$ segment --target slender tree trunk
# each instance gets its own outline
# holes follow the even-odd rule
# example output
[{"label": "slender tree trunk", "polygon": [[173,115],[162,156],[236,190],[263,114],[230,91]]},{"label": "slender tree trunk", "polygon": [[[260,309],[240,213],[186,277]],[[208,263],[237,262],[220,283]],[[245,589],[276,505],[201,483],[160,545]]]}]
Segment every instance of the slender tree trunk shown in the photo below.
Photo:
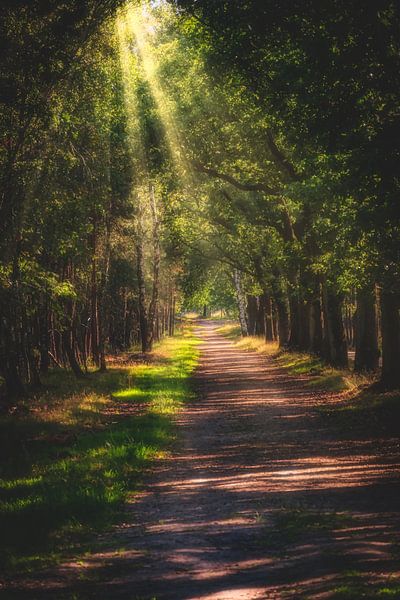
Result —
[{"label": "slender tree trunk", "polygon": [[105,252],[104,255],[104,266],[102,272],[100,293],[98,300],[98,312],[99,322],[98,326],[99,334],[99,366],[101,372],[105,372],[107,368],[105,355],[106,329],[108,318],[108,312],[106,308],[109,300],[109,275],[111,256],[111,199],[106,220]]},{"label": "slender tree trunk", "polygon": [[293,350],[299,349],[300,345],[300,307],[298,298],[291,293],[289,297],[290,321],[290,333],[288,343],[288,347]]},{"label": "slender tree trunk", "polygon": [[148,319],[146,303],[145,281],[144,276],[144,267],[143,244],[142,239],[138,239],[136,246],[137,271],[138,285],[138,297],[139,319],[139,326],[142,352],[149,352],[148,342],[149,340],[148,329]]},{"label": "slender tree trunk", "polygon": [[79,363],[77,362],[73,348],[71,342],[71,329],[65,329],[62,334],[62,339],[64,350],[66,354],[71,369],[76,377],[80,378],[84,377],[84,374],[80,367]]},{"label": "slender tree trunk", "polygon": [[176,303],[176,298],[174,293],[172,297],[171,314],[171,320],[170,335],[173,336],[174,336],[175,332],[175,323]]},{"label": "slender tree trunk", "polygon": [[324,335],[324,357],[327,362],[335,367],[344,368],[348,367],[348,362],[347,345],[343,322],[342,309],[342,296],[338,294],[324,283],[323,286],[323,307],[324,327],[323,331]]},{"label": "slender tree trunk", "polygon": [[257,299],[257,310],[256,331],[256,335],[259,336],[265,337],[266,326],[267,308],[267,299],[264,292]]},{"label": "slender tree trunk", "polygon": [[318,287],[318,292],[310,302],[309,337],[309,352],[322,357],[323,339],[322,318],[321,301],[319,295],[319,285]]},{"label": "slender tree trunk", "polygon": [[8,324],[2,327],[1,337],[2,343],[2,349],[0,359],[0,373],[5,381],[7,401],[23,396],[25,392],[25,387],[19,371],[19,367],[18,354],[16,350],[16,346],[15,337],[13,329]]},{"label": "slender tree trunk", "polygon": [[310,347],[310,330],[311,308],[311,300],[302,300],[299,304],[299,342],[298,347],[301,352],[307,352]]},{"label": "slender tree trunk", "polygon": [[264,309],[265,324],[264,327],[265,337],[265,341],[269,342],[274,340],[272,305],[271,295],[267,292],[264,292],[262,296],[262,302]]},{"label": "slender tree trunk", "polygon": [[241,274],[238,269],[234,269],[233,274],[234,288],[235,286],[237,305],[238,305],[239,319],[241,329],[241,333],[243,337],[248,336],[248,326],[246,312],[246,304],[241,282]]},{"label": "slender tree trunk", "polygon": [[379,366],[379,355],[377,329],[376,300],[375,288],[371,286],[371,288],[362,289],[357,292],[356,325],[355,346],[355,362],[354,367],[356,372],[369,371],[376,371]]},{"label": "slender tree trunk", "polygon": [[160,238],[159,229],[160,225],[154,189],[154,185],[150,185],[149,194],[150,192],[150,203],[153,225],[152,231],[153,235],[153,270],[152,295],[148,315],[148,338],[147,345],[148,351],[151,351],[153,345],[155,326],[155,320],[158,308],[159,290],[159,280],[161,256]]},{"label": "slender tree trunk", "polygon": [[38,311],[38,331],[39,341],[40,363],[40,372],[44,374],[47,373],[50,365],[50,358],[49,353],[50,347],[49,324],[49,318],[47,301],[44,300]]},{"label": "slender tree trunk", "polygon": [[387,389],[395,389],[400,388],[400,318],[399,314],[400,302],[400,296],[399,294],[384,287],[381,292],[380,300],[381,302],[381,318],[382,340],[382,365],[381,384]]},{"label": "slender tree trunk", "polygon": [[91,283],[91,294],[90,298],[91,304],[91,317],[90,321],[91,335],[91,353],[94,362],[98,367],[100,363],[99,340],[98,306],[97,274],[97,259],[96,255],[97,247],[97,218],[95,214],[93,218],[92,247]]},{"label": "slender tree trunk", "polygon": [[289,327],[289,318],[288,303],[286,295],[283,289],[282,280],[281,276],[279,275],[273,278],[272,283],[275,304],[277,311],[277,325],[279,345],[280,348],[287,348],[289,340],[289,336],[290,332]]},{"label": "slender tree trunk", "polygon": [[256,328],[258,312],[258,308],[257,297],[253,295],[247,295],[247,306],[246,308],[247,312],[248,334],[252,336],[256,334]]}]

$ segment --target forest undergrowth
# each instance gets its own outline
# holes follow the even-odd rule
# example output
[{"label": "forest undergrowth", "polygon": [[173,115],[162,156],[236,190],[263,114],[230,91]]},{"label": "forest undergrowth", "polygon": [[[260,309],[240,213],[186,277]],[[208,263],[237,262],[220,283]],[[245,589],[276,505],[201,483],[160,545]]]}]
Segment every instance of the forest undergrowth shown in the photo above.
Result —
[{"label": "forest undergrowth", "polygon": [[90,552],[99,541],[92,533],[106,530],[122,518],[125,501],[139,489],[142,472],[154,460],[166,454],[176,438],[173,416],[192,395],[189,378],[197,363],[197,340],[187,325],[175,337],[165,338],[144,361],[141,355],[126,353],[122,358],[110,360],[110,369],[105,373],[91,372],[83,379],[77,379],[69,372],[55,370],[49,373],[39,394],[13,407],[13,414],[2,415],[0,419],[1,454],[8,459],[2,461],[0,477],[0,552],[1,568],[9,575],[33,571],[69,556]]}]

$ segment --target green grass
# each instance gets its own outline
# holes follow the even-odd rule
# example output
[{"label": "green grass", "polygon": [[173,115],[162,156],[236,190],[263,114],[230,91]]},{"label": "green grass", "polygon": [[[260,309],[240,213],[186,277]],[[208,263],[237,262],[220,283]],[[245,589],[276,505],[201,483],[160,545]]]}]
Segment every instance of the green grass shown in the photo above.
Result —
[{"label": "green grass", "polygon": [[231,323],[218,328],[217,332],[234,341],[237,346],[242,349],[254,351],[271,357],[283,368],[290,374],[296,376],[308,375],[310,378],[305,385],[311,389],[317,389],[322,391],[339,392],[356,389],[360,386],[365,385],[371,381],[366,378],[355,374],[348,370],[341,370],[330,367],[321,360],[315,356],[305,353],[279,350],[277,342],[266,342],[262,337],[250,336],[243,338],[241,336],[240,328],[237,324]]},{"label": "green grass", "polygon": [[351,524],[351,517],[347,514],[334,512],[305,509],[286,509],[278,513],[275,520],[275,527],[279,534],[286,543],[294,543],[299,541],[306,535],[329,532],[347,527]]},{"label": "green grass", "polygon": [[349,571],[344,574],[342,584],[335,588],[330,596],[336,600],[374,600],[389,599],[394,600],[400,598],[400,581],[398,577],[388,577],[385,581],[377,582],[368,581],[368,577],[357,571]]},{"label": "green grass", "polygon": [[377,435],[381,434],[394,436],[398,437],[399,433],[400,413],[400,395],[399,391],[395,391],[378,393],[367,388],[359,391],[339,404],[333,406],[321,407],[319,409],[320,413],[327,418],[339,429],[343,431],[361,431],[366,435]]},{"label": "green grass", "polygon": [[349,514],[303,508],[294,509],[292,508],[284,508],[275,513],[273,521],[273,526],[266,529],[261,540],[262,545],[274,550],[286,550],[296,544],[305,542],[311,537],[328,535],[338,530],[348,527],[352,522],[351,517]]},{"label": "green grass", "polygon": [[240,332],[240,328],[237,324],[231,323],[218,328],[217,331],[234,342],[237,347],[246,350],[254,351],[272,358],[276,363],[290,374],[296,376],[306,376],[305,386],[313,390],[335,393],[335,402],[323,406],[319,406],[317,410],[324,419],[329,419],[331,424],[346,435],[353,435],[356,431],[360,434],[367,435],[375,435],[379,434],[399,436],[400,411],[400,395],[398,391],[392,392],[380,392],[370,387],[374,381],[373,376],[357,374],[346,369],[335,369],[327,365],[317,357],[306,353],[299,353],[279,350],[277,343],[273,342],[266,343],[263,338],[251,336],[242,339]]},{"label": "green grass", "polygon": [[16,414],[0,419],[2,466],[0,472],[0,564],[8,573],[32,570],[59,558],[93,537],[93,531],[103,530],[119,519],[126,498],[137,489],[142,471],[150,462],[168,451],[175,440],[175,430],[172,417],[192,395],[189,378],[197,362],[197,340],[187,330],[173,338],[165,339],[156,350],[155,359],[149,364],[139,364],[133,367],[115,368],[104,374],[91,374],[83,381],[77,381],[69,373],[55,372],[50,374],[41,394],[22,405]]}]

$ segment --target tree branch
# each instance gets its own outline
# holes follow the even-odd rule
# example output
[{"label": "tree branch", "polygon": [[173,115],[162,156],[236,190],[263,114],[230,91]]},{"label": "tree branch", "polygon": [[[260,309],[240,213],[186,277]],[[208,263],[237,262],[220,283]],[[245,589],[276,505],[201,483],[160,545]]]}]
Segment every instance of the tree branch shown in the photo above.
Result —
[{"label": "tree branch", "polygon": [[301,180],[301,176],[297,172],[294,166],[277,146],[273,137],[272,133],[268,128],[267,132],[267,136],[268,146],[273,157],[275,161],[289,176],[291,180],[296,181]]},{"label": "tree branch", "polygon": [[199,172],[205,173],[211,177],[217,178],[229,183],[238,189],[245,191],[249,191],[262,192],[267,194],[276,196],[280,194],[279,190],[270,188],[265,184],[261,182],[249,183],[243,183],[239,181],[235,178],[230,175],[220,172],[213,168],[208,167],[197,161],[192,160],[191,163],[195,170]]}]

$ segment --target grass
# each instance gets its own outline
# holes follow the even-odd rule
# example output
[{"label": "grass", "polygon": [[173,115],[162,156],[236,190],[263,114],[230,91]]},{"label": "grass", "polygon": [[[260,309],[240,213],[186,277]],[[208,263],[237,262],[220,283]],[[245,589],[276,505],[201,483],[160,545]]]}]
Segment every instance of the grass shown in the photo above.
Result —
[{"label": "grass", "polygon": [[187,328],[173,338],[167,338],[159,345],[152,363],[110,369],[106,374],[92,373],[83,381],[77,381],[70,373],[56,372],[50,373],[40,394],[18,407],[16,414],[0,418],[1,453],[3,459],[0,471],[0,563],[9,575],[39,568],[73,552],[77,545],[93,538],[93,532],[108,528],[121,517],[124,502],[138,487],[142,471],[150,462],[168,452],[175,439],[175,430],[172,417],[192,395],[189,378],[197,362],[197,341]]},{"label": "grass", "polygon": [[347,514],[328,511],[324,511],[305,509],[286,509],[281,511],[276,515],[275,522],[275,529],[286,544],[290,544],[295,543],[303,539],[304,535],[313,535],[326,533],[345,528],[351,523],[351,517]]},{"label": "grass", "polygon": [[237,324],[227,324],[217,329],[217,331],[226,337],[234,341],[239,348],[246,350],[251,350],[271,357],[291,375],[300,376],[305,375],[310,377],[306,384],[307,387],[323,391],[336,392],[355,390],[372,382],[370,379],[364,376],[357,375],[348,370],[335,369],[327,365],[317,357],[310,354],[280,350],[277,342],[266,342],[262,337],[250,336],[243,338],[241,337],[240,328]]},{"label": "grass", "polygon": [[275,550],[286,550],[294,545],[307,542],[311,536],[311,538],[330,535],[336,531],[347,527],[352,524],[351,516],[346,513],[340,513],[332,511],[323,511],[315,509],[301,508],[283,508],[275,513],[273,521],[273,527],[268,527],[265,531],[261,541],[262,545]]},{"label": "grass", "polygon": [[320,412],[326,417],[338,428],[343,431],[357,431],[361,432],[365,435],[376,436],[380,434],[399,437],[400,409],[400,391],[395,391],[378,393],[367,388],[358,391],[338,404],[332,406],[320,407]]},{"label": "grass", "polygon": [[338,402],[331,403],[318,407],[318,412],[325,418],[329,418],[331,423],[345,434],[374,435],[380,434],[398,436],[399,432],[400,412],[400,392],[379,392],[370,388],[374,381],[373,376],[361,375],[346,369],[335,369],[327,365],[317,357],[306,353],[300,353],[279,350],[277,342],[267,342],[261,337],[249,336],[242,339],[239,326],[235,323],[229,323],[218,328],[217,331],[234,342],[237,347],[246,350],[254,351],[273,358],[277,365],[285,369],[290,375],[306,377],[305,386],[312,390],[334,393]]},{"label": "grass", "polygon": [[389,577],[384,581],[372,583],[368,578],[358,571],[349,571],[343,575],[343,582],[337,587],[333,591],[330,597],[336,600],[373,600],[390,599],[394,600],[400,598],[400,581],[398,577]]}]

